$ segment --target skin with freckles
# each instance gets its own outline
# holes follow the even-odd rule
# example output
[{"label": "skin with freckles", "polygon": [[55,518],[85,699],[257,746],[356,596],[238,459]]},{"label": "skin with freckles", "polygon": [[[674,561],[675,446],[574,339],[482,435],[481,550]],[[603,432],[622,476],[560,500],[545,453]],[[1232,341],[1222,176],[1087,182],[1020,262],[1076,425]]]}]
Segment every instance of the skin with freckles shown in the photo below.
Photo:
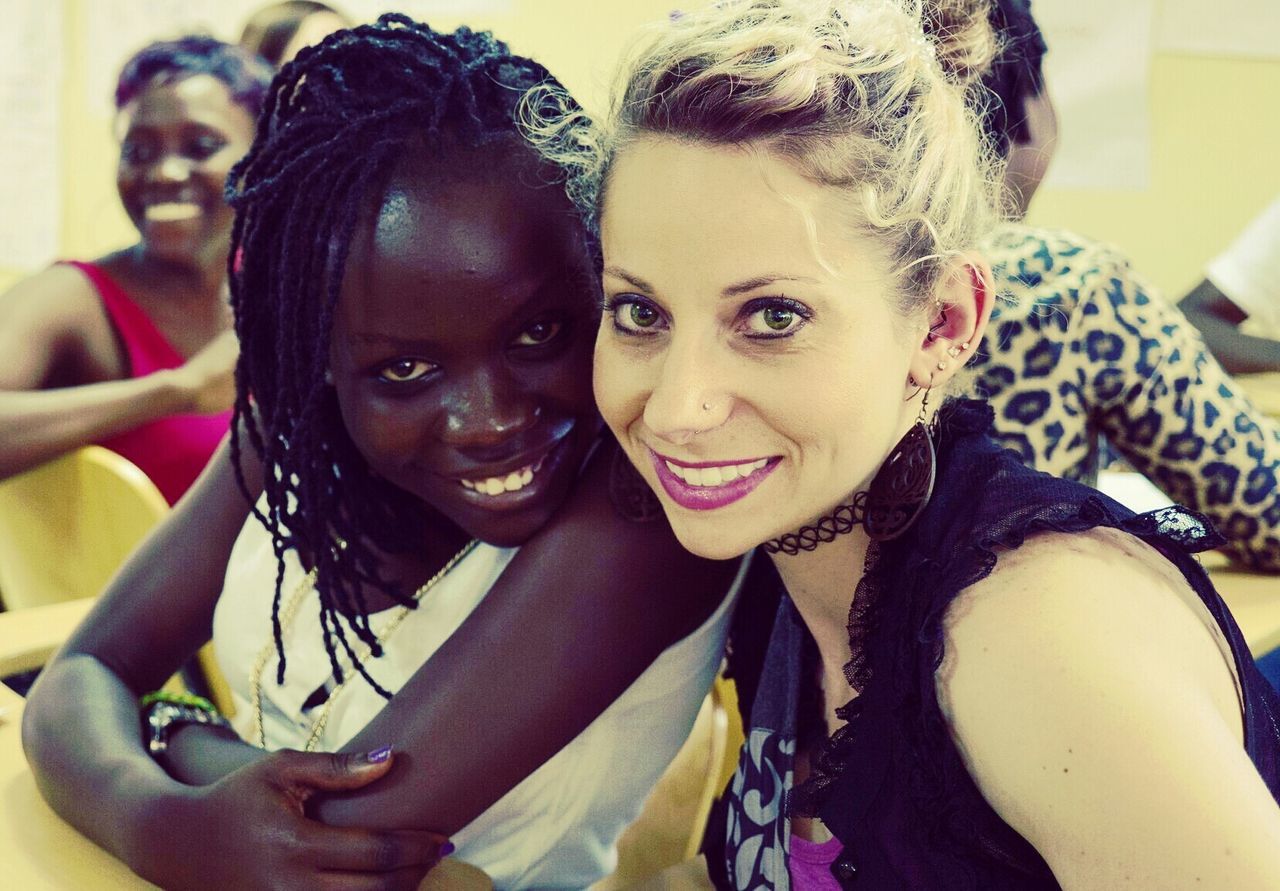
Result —
[{"label": "skin with freckles", "polygon": [[596,311],[594,274],[575,216],[561,189],[516,186],[473,177],[441,181],[410,160],[393,175],[379,210],[356,240],[335,316],[329,368],[347,430],[372,469],[419,499],[444,527],[505,547],[519,544],[544,525],[568,493],[600,424],[588,380]]},{"label": "skin with freckles", "polygon": [[[766,153],[649,137],[626,149],[613,167],[602,218],[606,312],[599,331],[595,367],[596,397],[606,421],[661,500],[682,544],[703,556],[728,557],[824,515],[867,484],[883,458],[915,419],[920,403],[905,401],[913,349],[925,330],[902,319],[893,299],[887,266],[871,239],[853,234],[833,191],[805,179],[786,162]],[[690,465],[705,474],[708,466],[740,475],[725,486],[736,500],[708,505],[707,486],[687,486]],[[742,476],[742,465],[763,460],[766,465]],[[806,214],[815,223],[819,242],[810,237]],[[882,385],[900,379],[904,388]]]}]

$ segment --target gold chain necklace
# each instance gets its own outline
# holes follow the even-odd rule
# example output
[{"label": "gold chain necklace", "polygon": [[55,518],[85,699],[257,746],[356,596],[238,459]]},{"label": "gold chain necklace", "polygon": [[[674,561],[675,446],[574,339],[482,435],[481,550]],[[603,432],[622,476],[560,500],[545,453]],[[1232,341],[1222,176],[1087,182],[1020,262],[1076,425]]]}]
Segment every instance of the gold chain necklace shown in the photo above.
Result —
[{"label": "gold chain necklace", "polygon": [[[274,639],[269,639],[257,657],[250,674],[250,700],[254,718],[255,742],[261,749],[266,747],[265,725],[262,698],[262,677],[275,646]],[[332,689],[319,714],[314,721],[303,751],[313,751],[324,731],[335,701],[351,679],[357,675],[351,665],[346,665],[343,680]],[[281,616],[282,635],[291,625],[308,592],[314,589],[318,571],[313,568],[294,591]],[[413,599],[416,603],[479,545],[479,539],[472,539],[433,576],[413,594]],[[387,625],[375,637],[379,645],[383,644],[407,616],[411,607],[402,604]],[[357,658],[362,663],[369,657],[373,647],[364,643],[361,651],[357,652]]]}]

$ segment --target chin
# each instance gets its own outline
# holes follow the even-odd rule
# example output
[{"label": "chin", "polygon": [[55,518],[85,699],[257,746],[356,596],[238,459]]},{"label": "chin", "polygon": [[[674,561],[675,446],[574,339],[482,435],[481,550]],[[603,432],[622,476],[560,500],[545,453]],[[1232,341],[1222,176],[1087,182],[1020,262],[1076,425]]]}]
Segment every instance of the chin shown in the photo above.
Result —
[{"label": "chin", "polygon": [[713,561],[723,561],[737,558],[745,554],[761,542],[745,538],[740,534],[731,534],[727,530],[699,529],[668,512],[667,516],[676,537],[685,549],[696,556]]}]

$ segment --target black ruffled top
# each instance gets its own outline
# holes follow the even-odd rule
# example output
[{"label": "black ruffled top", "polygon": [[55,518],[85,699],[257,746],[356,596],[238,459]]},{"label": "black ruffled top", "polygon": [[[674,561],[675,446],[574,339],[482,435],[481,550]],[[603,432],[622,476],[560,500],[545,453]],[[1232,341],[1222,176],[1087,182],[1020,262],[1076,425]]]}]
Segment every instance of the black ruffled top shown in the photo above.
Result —
[{"label": "black ruffled top", "polygon": [[[1059,887],[1046,864],[1031,845],[1000,819],[978,790],[953,743],[936,698],[934,675],[944,655],[943,617],[956,595],[992,572],[1000,551],[1017,548],[1036,531],[1079,532],[1102,526],[1124,530],[1156,548],[1180,569],[1220,626],[1235,656],[1243,696],[1246,751],[1274,796],[1280,802],[1280,699],[1256,670],[1241,633],[1192,553],[1219,546],[1221,539],[1200,516],[1175,506],[1139,516],[1091,488],[1033,471],[987,437],[993,414],[985,403],[957,399],[939,412],[938,475],[931,503],[905,536],[877,547],[857,592],[849,624],[854,661],[846,668],[852,685],[861,692],[841,714],[849,722],[818,751],[813,779],[790,794],[786,807],[818,815],[845,846],[833,872],[849,887],[884,889],[1030,889]],[[759,558],[734,624],[729,663],[743,703],[756,703],[761,671],[776,617],[785,615],[785,592],[768,562]],[[715,811],[705,847],[718,887],[733,887],[725,877],[726,810],[731,811],[732,787]]]}]

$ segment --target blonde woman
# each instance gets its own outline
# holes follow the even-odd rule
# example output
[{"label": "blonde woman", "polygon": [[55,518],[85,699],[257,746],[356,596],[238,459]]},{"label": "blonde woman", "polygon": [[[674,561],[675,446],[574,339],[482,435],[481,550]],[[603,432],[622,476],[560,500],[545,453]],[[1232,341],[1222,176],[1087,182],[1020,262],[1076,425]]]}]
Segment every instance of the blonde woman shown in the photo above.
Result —
[{"label": "blonde woman", "polygon": [[551,133],[575,138],[582,197],[596,208],[603,241],[605,310],[596,346],[595,392],[605,420],[659,499],[679,540],[695,554],[723,559],[758,547],[769,554],[776,592],[746,603],[733,649],[748,697],[747,745],[706,850],[720,885],[735,888],[1280,888],[1280,704],[1254,669],[1238,630],[1191,553],[1220,541],[1198,516],[1176,508],[1137,517],[1090,488],[1030,471],[987,439],[990,409],[943,396],[985,331],[993,299],[988,263],[973,249],[991,221],[991,173],[963,97],[993,48],[984,4],[956,0],[930,8],[890,1],[726,0],[665,24],[626,62],[612,116],[594,127],[566,118]]}]

